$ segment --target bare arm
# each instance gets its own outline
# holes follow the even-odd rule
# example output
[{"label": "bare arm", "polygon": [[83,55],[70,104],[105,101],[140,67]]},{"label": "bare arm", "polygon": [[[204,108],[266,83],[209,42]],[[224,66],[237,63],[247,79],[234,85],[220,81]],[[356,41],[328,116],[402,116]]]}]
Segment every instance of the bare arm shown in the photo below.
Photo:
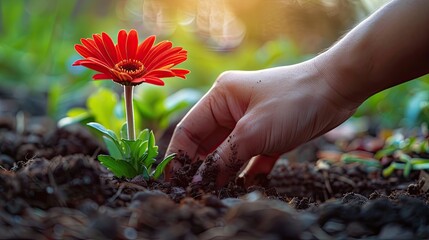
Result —
[{"label": "bare arm", "polygon": [[319,70],[332,77],[327,78],[328,84],[343,97],[359,105],[364,100],[375,93],[426,74],[429,72],[429,0],[397,0],[391,2],[361,23],[351,31],[340,41],[327,51],[314,59],[315,64]]}]

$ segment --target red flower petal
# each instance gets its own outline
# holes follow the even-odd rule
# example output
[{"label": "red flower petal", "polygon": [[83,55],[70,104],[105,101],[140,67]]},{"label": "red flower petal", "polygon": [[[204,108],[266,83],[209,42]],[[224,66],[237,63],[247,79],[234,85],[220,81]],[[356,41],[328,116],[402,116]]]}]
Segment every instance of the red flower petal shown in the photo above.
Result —
[{"label": "red flower petal", "polygon": [[96,44],[99,50],[103,56],[107,64],[109,64],[109,66],[113,67],[115,64],[113,60],[106,49],[103,43],[102,38],[100,35],[96,34],[94,34],[93,37]]},{"label": "red flower petal", "polygon": [[174,74],[171,70],[167,69],[155,69],[157,70],[153,70],[147,73],[146,76],[151,77],[163,78],[166,77],[173,77],[174,75]]},{"label": "red flower petal", "polygon": [[178,77],[185,79],[186,77],[185,75],[189,73],[190,73],[190,71],[186,69],[171,69],[172,72]]},{"label": "red flower petal", "polygon": [[95,57],[100,59],[104,59],[104,58],[101,53],[98,49],[93,39],[81,39],[82,44],[92,53],[92,56],[90,57]]},{"label": "red flower petal", "polygon": [[[148,69],[155,68],[163,66],[162,64],[158,64],[165,61],[163,60],[171,56],[172,57],[174,57],[177,53],[181,51],[181,48],[172,48],[163,52],[156,56],[155,57],[147,66]],[[165,65],[169,65],[168,64],[164,64],[165,67]]]},{"label": "red flower petal", "polygon": [[89,68],[96,71],[104,73],[108,73],[110,71],[104,66],[99,64],[92,61],[84,61],[86,60],[79,62],[80,63],[75,65],[81,65]]},{"label": "red flower petal", "polygon": [[144,82],[151,84],[157,85],[160,86],[164,86],[165,84],[161,79],[154,77],[142,77],[144,78],[139,78],[132,80],[132,83],[135,84],[140,84]]},{"label": "red flower petal", "polygon": [[121,30],[118,34],[118,39],[117,48],[118,48],[121,55],[121,56],[120,60],[127,59],[128,59],[126,47],[127,37],[127,32],[125,30]]},{"label": "red flower petal", "polygon": [[187,58],[187,56],[182,54],[176,54],[169,56],[165,57],[158,62],[154,62],[155,65],[151,65],[150,67],[155,68],[164,68],[165,66],[169,66],[170,68],[186,60]]},{"label": "red flower petal", "polygon": [[93,79],[96,80],[100,80],[113,79],[114,77],[112,75],[103,73],[101,73],[93,75]]},{"label": "red flower petal", "polygon": [[143,41],[138,48],[136,56],[137,61],[138,60],[143,60],[146,55],[147,55],[149,51],[152,47],[154,42],[155,42],[156,37],[153,35]]},{"label": "red flower petal", "polygon": [[133,29],[128,34],[126,45],[127,53],[127,59],[135,59],[136,54],[138,45],[138,38],[137,31]]},{"label": "red flower petal", "polygon": [[153,58],[154,58],[159,54],[166,50],[171,48],[172,47],[172,43],[169,41],[162,41],[155,46],[149,50],[149,52],[142,61],[143,64],[146,65],[151,62]]},{"label": "red flower petal", "polygon": [[75,49],[82,57],[86,58],[92,56],[91,50],[90,52],[86,47],[85,47],[81,45],[77,44],[74,45]]},{"label": "red flower petal", "polygon": [[102,38],[104,46],[109,55],[113,62],[114,63],[118,62],[118,60],[115,46],[112,40],[109,35],[103,32],[102,34]]}]

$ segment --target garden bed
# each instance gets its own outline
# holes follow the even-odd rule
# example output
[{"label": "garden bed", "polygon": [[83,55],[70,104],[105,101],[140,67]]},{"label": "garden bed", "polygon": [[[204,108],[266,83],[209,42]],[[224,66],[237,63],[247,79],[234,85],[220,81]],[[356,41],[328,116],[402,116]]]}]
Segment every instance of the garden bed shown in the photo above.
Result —
[{"label": "garden bed", "polygon": [[[0,238],[12,239],[420,239],[429,238],[429,213],[426,176],[425,171],[413,171],[407,179],[399,172],[385,178],[378,169],[369,170],[363,164],[328,164],[315,161],[279,161],[268,178],[260,178],[257,184],[245,187],[242,181],[232,181],[225,187],[216,190],[209,178],[205,184],[190,185],[190,179],[200,163],[191,164],[185,154],[179,156],[185,164],[172,182],[147,182],[138,177],[131,180],[116,178],[95,160],[97,154],[106,152],[102,144],[84,128],[78,125],[58,129],[53,122],[45,118],[20,118],[0,117],[0,163],[3,168],[0,172]],[[321,151],[315,147],[313,159]]]}]

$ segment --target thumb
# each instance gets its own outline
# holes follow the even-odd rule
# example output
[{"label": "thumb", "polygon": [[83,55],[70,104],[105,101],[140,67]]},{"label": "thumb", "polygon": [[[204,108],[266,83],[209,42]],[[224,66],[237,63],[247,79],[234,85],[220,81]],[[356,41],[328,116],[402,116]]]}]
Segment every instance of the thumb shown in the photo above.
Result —
[{"label": "thumb", "polygon": [[193,179],[193,183],[197,183],[203,181],[215,180],[216,186],[219,187],[224,186],[229,181],[231,177],[237,174],[245,163],[249,161],[254,156],[259,154],[263,150],[262,137],[257,135],[254,128],[249,127],[252,125],[242,119],[237,124],[231,133],[217,148],[213,153],[208,156],[198,170]]},{"label": "thumb", "polygon": [[280,154],[274,154],[270,155],[259,155],[254,157],[250,160],[246,166],[240,173],[238,177],[243,183],[245,187],[249,187],[249,186],[257,184],[260,179],[261,176],[265,177],[272,171],[273,167],[277,161],[280,156]]}]

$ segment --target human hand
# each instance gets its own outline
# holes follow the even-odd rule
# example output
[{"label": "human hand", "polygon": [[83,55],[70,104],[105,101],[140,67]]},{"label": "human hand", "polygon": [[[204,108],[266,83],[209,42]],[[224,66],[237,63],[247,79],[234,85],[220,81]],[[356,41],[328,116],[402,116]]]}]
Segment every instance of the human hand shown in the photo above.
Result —
[{"label": "human hand", "polygon": [[[208,166],[216,168],[218,172],[216,186],[222,186],[239,171],[241,167],[251,159],[253,159],[241,175],[246,176],[262,172],[268,174],[280,154],[285,153],[302,144],[326,132],[340,124],[352,115],[359,104],[349,101],[338,94],[331,82],[329,85],[325,79],[335,77],[316,68],[311,60],[296,65],[266,69],[257,71],[229,71],[222,74],[208,92],[189,112],[177,126],[167,150],[167,154],[183,151],[194,161],[198,159],[206,159],[202,164],[194,177],[192,182],[200,182],[204,176],[204,171]],[[166,179],[171,178],[175,171],[181,167],[179,162],[172,160],[166,172]],[[210,160],[206,160],[210,153]]]}]

